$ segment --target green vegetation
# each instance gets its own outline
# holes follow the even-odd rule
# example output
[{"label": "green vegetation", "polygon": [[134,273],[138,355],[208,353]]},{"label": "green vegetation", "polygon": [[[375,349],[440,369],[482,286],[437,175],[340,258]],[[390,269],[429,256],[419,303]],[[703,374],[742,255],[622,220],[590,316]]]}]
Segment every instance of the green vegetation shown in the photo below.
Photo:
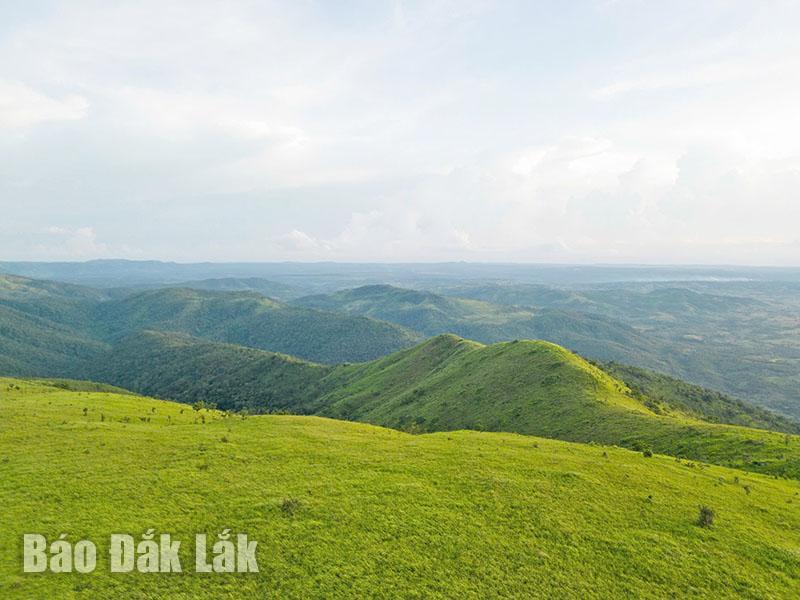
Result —
[{"label": "green vegetation", "polygon": [[675,410],[654,412],[619,381],[569,351],[548,342],[518,341],[485,346],[450,336],[440,336],[412,349],[366,364],[339,368],[324,381],[332,390],[314,404],[314,413],[414,431],[441,431],[461,429],[514,432],[566,440],[620,445],[641,450],[648,447],[656,452],[800,479],[800,437],[734,426],[709,424]]},{"label": "green vegetation", "polygon": [[151,290],[98,306],[96,316],[105,328],[105,334],[113,339],[148,329],[178,332],[214,340],[289,354],[310,360],[328,363],[369,360],[413,344],[420,339],[418,335],[399,326],[367,318],[356,317],[286,305],[252,292],[229,293],[182,289]]},{"label": "green vegetation", "polygon": [[518,339],[546,339],[594,360],[613,361],[653,369],[767,406],[786,415],[800,416],[797,392],[800,387],[800,351],[795,314],[800,307],[797,285],[764,282],[754,287],[710,288],[727,292],[713,294],[689,289],[632,284],[596,289],[566,290],[538,285],[479,284],[445,288],[446,292],[470,297],[454,297],[384,285],[374,285],[297,299],[288,304],[265,298],[262,294],[293,298],[301,288],[258,278],[222,278],[186,283],[191,287],[242,292],[179,289],[135,290],[95,290],[78,286],[0,275],[0,373],[84,378],[91,375],[88,368],[121,339],[144,330],[175,331],[207,339],[279,352],[326,364],[370,360],[410,346],[433,334],[452,333],[485,343]]},{"label": "green vegetation", "polygon": [[182,288],[218,291],[248,291],[257,292],[267,297],[285,301],[302,295],[302,291],[292,286],[261,278],[235,278],[228,277],[207,279],[195,281],[187,281],[175,284],[168,284],[160,287]]},{"label": "green vegetation", "polygon": [[[800,584],[799,483],[615,448],[584,445],[513,435],[462,431],[414,436],[392,430],[313,417],[259,416],[249,418],[127,395],[69,391],[37,383],[0,379],[0,505],[4,506],[0,540],[18,540],[23,532],[40,532],[52,539],[65,532],[72,541],[87,537],[98,542],[98,569],[93,575],[23,575],[17,551],[0,552],[0,595],[4,598],[211,598],[234,597],[560,598],[689,597],[738,598],[795,598]],[[109,575],[104,544],[112,532],[139,534],[150,528],[183,539],[182,562],[191,571],[193,534],[215,535],[227,527],[260,541],[258,575]],[[460,341],[452,351],[465,358],[481,348]],[[711,527],[699,524],[700,506],[712,510]],[[592,367],[572,365],[591,376]],[[515,352],[502,346],[491,352]]]},{"label": "green vegetation", "polygon": [[147,329],[180,332],[219,341],[295,355],[309,360],[332,363],[369,360],[412,345],[422,337],[397,325],[366,318],[350,316],[292,306],[268,299],[255,292],[221,292],[181,289],[159,289],[118,296],[113,292],[104,293],[67,284],[38,281],[0,274],[0,374],[85,378],[104,353],[120,339]]},{"label": "green vegetation", "polygon": [[484,343],[491,343],[516,339],[544,339],[569,348],[582,354],[604,360],[627,360],[639,354],[649,354],[657,351],[648,340],[628,325],[602,315],[591,315],[560,309],[543,308],[529,309],[471,299],[443,296],[429,292],[399,288],[387,285],[370,285],[326,295],[315,295],[296,299],[293,303],[300,306],[375,318],[394,323],[429,336],[450,333]]},{"label": "green vegetation", "polygon": [[20,375],[78,376],[104,352],[108,349],[108,345],[68,325],[61,324],[3,305],[0,300],[0,373]]},{"label": "green vegetation", "polygon": [[178,334],[146,331],[123,340],[93,369],[92,378],[112,382],[125,388],[155,397],[172,399],[189,404],[201,401],[216,405],[220,409],[258,413],[267,411],[295,410],[321,394],[321,381],[333,368],[307,362],[288,356],[235,345],[210,342]]},{"label": "green vegetation", "polygon": [[32,280],[9,275],[0,275],[0,373],[22,375],[73,376],[97,359],[108,347],[102,340],[95,339],[88,331],[91,321],[91,309],[104,297],[100,292],[74,285]]},{"label": "green vegetation", "polygon": [[800,314],[800,285],[795,281],[772,281],[694,282],[688,281],[664,283],[617,283],[570,289],[558,289],[541,285],[514,284],[510,285],[484,284],[451,286],[445,289],[448,294],[502,304],[539,309],[567,310],[594,317],[601,317],[624,323],[646,342],[616,356],[602,355],[603,346],[593,349],[562,342],[570,348],[596,359],[612,360],[656,370],[701,385],[728,393],[793,417],[800,417],[800,339],[796,314]]},{"label": "green vegetation", "polygon": [[719,392],[690,384],[680,380],[644,369],[611,362],[600,365],[603,370],[625,383],[631,390],[633,395],[641,400],[649,407],[658,412],[676,410],[706,421],[731,424],[796,434],[800,432],[800,424],[764,409],[729,397]]},{"label": "green vegetation", "polygon": [[659,403],[631,392],[625,384],[563,348],[547,342],[518,341],[486,346],[450,335],[438,336],[417,346],[368,363],[330,367],[306,363],[290,357],[167,334],[148,332],[122,343],[92,377],[139,392],[188,402],[205,401],[226,409],[247,409],[250,413],[284,411],[299,414],[314,414],[365,422],[415,432],[428,432],[464,429],[513,432],[574,441],[614,444],[640,450],[648,448],[660,453],[800,479],[800,437],[701,421],[701,413]]}]

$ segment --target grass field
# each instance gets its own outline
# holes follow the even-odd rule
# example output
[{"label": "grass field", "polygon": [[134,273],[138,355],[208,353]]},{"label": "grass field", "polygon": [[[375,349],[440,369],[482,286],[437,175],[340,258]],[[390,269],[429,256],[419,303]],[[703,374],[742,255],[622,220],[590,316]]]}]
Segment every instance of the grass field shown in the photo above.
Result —
[{"label": "grass field", "polygon": [[[106,392],[74,391],[35,382],[0,379],[0,598],[305,598],[309,597],[462,598],[524,597],[615,598],[633,597],[796,598],[800,583],[800,483],[610,447],[562,442],[517,435],[458,431],[420,435],[314,417],[274,416],[228,416],[178,404]],[[226,527],[259,541],[259,574],[109,574],[104,550],[110,533],[140,534],[150,527],[184,540],[184,567],[192,571],[191,540],[196,532],[214,536]],[[98,568],[93,574],[22,574],[21,537],[25,532],[93,539],[98,545]],[[699,505],[710,506],[717,515],[711,528],[697,525]]]}]

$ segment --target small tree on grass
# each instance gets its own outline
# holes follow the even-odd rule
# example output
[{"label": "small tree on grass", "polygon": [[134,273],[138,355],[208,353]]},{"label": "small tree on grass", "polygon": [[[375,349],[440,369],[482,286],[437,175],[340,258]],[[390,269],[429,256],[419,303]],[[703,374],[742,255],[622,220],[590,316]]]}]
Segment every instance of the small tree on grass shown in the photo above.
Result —
[{"label": "small tree on grass", "polygon": [[707,506],[703,505],[699,509],[699,515],[697,524],[702,527],[707,528],[711,527],[713,525],[715,517],[715,513],[713,509]]}]

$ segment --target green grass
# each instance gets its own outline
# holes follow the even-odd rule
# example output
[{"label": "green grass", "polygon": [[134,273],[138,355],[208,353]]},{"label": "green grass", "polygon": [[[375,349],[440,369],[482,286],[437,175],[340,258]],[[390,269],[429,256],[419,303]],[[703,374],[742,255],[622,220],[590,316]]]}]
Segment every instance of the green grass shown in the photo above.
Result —
[{"label": "green grass", "polygon": [[681,407],[659,404],[655,413],[648,398],[632,393],[625,384],[571,352],[548,342],[520,341],[486,346],[449,335],[439,336],[414,347],[368,363],[332,367],[312,364],[282,355],[162,333],[146,332],[127,341],[99,365],[95,378],[139,392],[189,403],[198,401],[213,402],[225,409],[247,409],[250,413],[282,411],[359,421],[415,432],[430,432],[463,429],[512,432],[580,442],[594,442],[637,448],[764,473],[800,478],[800,437],[744,427],[714,424],[697,419],[697,411],[683,411]]},{"label": "green grass", "polygon": [[760,407],[737,400],[719,392],[691,384],[659,373],[636,367],[611,362],[598,365],[605,371],[623,382],[631,389],[633,394],[658,411],[678,410],[695,417],[712,422],[733,424],[795,434],[800,433],[800,422],[783,417]]},{"label": "green grass", "polygon": [[[238,417],[203,411],[204,423],[185,405],[109,393],[74,392],[31,382],[0,380],[0,504],[5,510],[0,525],[0,595],[4,598],[306,598],[315,597],[452,598],[534,597],[595,598],[647,597],[794,598],[800,585],[800,483],[623,450],[512,435],[462,431],[414,436],[396,431],[314,417],[270,416]],[[108,575],[102,543],[111,532],[140,533],[151,527],[189,541],[196,532],[216,533],[228,526],[260,541],[259,575]],[[90,575],[23,575],[20,566],[20,535],[29,531],[93,538],[100,544],[98,571]],[[717,516],[712,528],[696,525],[700,504],[712,507]]]},{"label": "green grass", "polygon": [[595,348],[552,338],[587,356],[650,368],[707,387],[721,391],[796,418],[800,416],[800,338],[796,316],[800,307],[800,287],[796,282],[755,280],[730,282],[637,282],[600,284],[572,289],[561,289],[538,285],[468,284],[448,287],[448,294],[501,304],[511,304],[532,309],[562,309],[596,318],[602,317],[625,324],[647,343],[614,349],[618,356],[608,356],[607,351],[612,348],[600,337]]},{"label": "green grass", "polygon": [[485,346],[450,336],[440,336],[413,348],[367,364],[340,368],[323,381],[333,390],[313,404],[314,413],[416,431],[443,431],[457,429],[507,431],[574,441],[621,445],[634,448],[650,448],[661,453],[800,479],[800,436],[734,426],[708,423],[677,411],[657,415],[621,382],[569,351],[548,342],[520,341]]}]

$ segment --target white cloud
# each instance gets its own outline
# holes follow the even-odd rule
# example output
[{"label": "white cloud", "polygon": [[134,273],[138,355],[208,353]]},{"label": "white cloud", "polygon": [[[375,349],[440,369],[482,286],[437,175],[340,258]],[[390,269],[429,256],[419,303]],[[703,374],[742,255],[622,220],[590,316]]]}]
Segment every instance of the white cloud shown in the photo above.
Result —
[{"label": "white cloud", "polygon": [[88,101],[79,95],[69,94],[59,98],[50,97],[35,90],[20,82],[10,81],[0,79],[0,129],[22,129],[50,121],[63,121],[83,119],[86,115],[89,107]]},{"label": "white cloud", "polygon": [[[49,239],[38,245],[37,249],[40,254],[47,259],[66,260],[83,260],[109,257],[112,252],[112,248],[105,244],[98,241],[96,231],[91,227],[78,227],[48,226],[42,230]],[[114,248],[118,253],[121,249],[126,255],[132,254],[129,248]]]}]

